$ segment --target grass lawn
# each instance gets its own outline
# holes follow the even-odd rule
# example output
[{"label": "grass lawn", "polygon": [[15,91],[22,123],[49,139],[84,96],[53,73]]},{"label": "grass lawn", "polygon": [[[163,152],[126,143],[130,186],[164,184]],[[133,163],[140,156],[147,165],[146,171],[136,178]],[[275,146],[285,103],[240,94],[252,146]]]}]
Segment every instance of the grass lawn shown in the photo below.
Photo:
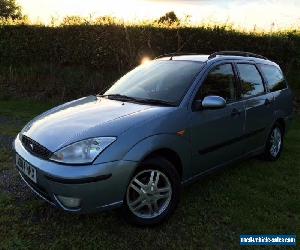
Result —
[{"label": "grass lawn", "polygon": [[[167,223],[151,229],[136,228],[125,223],[120,216],[118,211],[112,211],[98,214],[84,215],[71,215],[54,208],[36,198],[20,180],[12,163],[9,146],[0,145],[0,249],[27,249],[37,248],[52,249],[91,248],[116,249],[225,249],[239,249],[239,234],[297,234],[299,247],[300,238],[300,117],[296,117],[287,136],[284,151],[280,160],[273,163],[262,161],[255,158],[231,165],[230,167],[185,188],[182,194],[181,203],[173,216]],[[11,139],[29,119],[52,105],[24,102],[0,101],[0,140]]]}]

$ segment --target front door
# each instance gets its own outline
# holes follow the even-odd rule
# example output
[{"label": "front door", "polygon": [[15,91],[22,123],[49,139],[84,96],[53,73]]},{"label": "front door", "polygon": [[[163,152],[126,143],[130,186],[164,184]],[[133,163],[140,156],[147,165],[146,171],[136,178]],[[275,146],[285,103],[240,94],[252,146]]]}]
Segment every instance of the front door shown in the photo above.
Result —
[{"label": "front door", "polygon": [[211,168],[217,167],[219,165],[227,162],[241,155],[243,151],[241,147],[241,139],[243,134],[245,119],[245,111],[243,102],[239,100],[237,90],[237,83],[232,63],[225,63],[214,66],[209,72],[198,90],[195,100],[203,100],[204,97],[212,95],[223,97],[226,101],[227,105],[223,108],[214,110],[206,109],[191,112],[190,119],[190,127],[192,150],[192,156],[193,174],[201,173]]}]

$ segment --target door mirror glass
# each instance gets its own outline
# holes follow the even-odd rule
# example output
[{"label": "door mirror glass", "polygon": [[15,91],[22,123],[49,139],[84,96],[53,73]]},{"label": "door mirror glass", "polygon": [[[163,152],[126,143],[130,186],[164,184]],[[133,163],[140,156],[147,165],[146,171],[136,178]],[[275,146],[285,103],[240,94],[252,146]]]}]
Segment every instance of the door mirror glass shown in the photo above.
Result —
[{"label": "door mirror glass", "polygon": [[201,105],[203,109],[217,109],[224,108],[226,106],[226,102],[225,99],[219,96],[208,96],[204,98]]}]

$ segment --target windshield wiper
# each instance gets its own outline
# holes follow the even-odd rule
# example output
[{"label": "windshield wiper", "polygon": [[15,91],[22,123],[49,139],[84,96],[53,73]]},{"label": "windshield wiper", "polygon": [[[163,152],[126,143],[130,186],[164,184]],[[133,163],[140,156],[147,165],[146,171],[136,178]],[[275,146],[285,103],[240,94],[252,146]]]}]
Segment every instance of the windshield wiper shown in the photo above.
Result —
[{"label": "windshield wiper", "polygon": [[109,94],[107,95],[97,95],[100,97],[108,97],[106,98],[114,100],[127,101],[137,101],[139,100],[133,97],[130,97],[125,95],[117,94]]},{"label": "windshield wiper", "polygon": [[156,105],[171,106],[177,106],[174,104],[163,100],[153,99],[148,99],[136,98],[124,95],[118,94],[109,94],[107,95],[97,95],[100,97],[105,97],[109,99],[115,100],[126,101],[131,101],[140,103]]},{"label": "windshield wiper", "polygon": [[167,101],[156,99],[138,99],[138,101],[139,101],[146,104],[160,105],[167,106],[172,106],[172,107],[176,106],[175,104]]}]

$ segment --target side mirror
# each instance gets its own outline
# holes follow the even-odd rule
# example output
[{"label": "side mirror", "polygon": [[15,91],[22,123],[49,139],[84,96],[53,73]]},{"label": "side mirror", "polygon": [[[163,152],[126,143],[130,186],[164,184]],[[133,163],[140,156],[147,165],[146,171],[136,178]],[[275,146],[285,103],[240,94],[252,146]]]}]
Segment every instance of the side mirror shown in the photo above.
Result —
[{"label": "side mirror", "polygon": [[226,100],[223,98],[219,96],[208,96],[204,98],[203,101],[199,100],[196,100],[194,106],[196,110],[205,109],[220,109],[225,107],[226,105]]}]

